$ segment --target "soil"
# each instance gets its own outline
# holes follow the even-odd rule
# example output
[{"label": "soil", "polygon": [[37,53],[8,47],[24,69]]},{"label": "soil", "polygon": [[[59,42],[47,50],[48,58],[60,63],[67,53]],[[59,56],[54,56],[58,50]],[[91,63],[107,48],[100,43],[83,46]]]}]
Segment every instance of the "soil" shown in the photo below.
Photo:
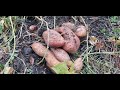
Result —
[{"label": "soil", "polygon": [[[29,17],[24,20],[26,21],[18,21],[18,24],[24,23],[24,28],[23,26],[22,31],[18,25],[18,32],[16,32],[16,36],[17,40],[16,44],[16,50],[19,51],[15,53],[17,53],[17,58],[16,56],[10,65],[11,66],[15,69],[15,74],[19,74],[23,73],[30,74],[53,74],[46,65],[46,62],[44,61],[42,62],[38,65],[36,64],[42,60],[42,57],[39,56],[34,53],[30,46],[34,41],[39,41],[44,43],[43,38],[41,38],[42,33],[47,29],[44,22],[41,28],[34,32],[33,33],[29,32],[28,27],[31,25],[37,25],[38,27],[39,28],[42,22],[40,22],[33,17]],[[84,16],[86,22],[89,26],[90,31],[90,35],[97,36],[95,37],[100,38],[102,40],[103,36],[104,38],[104,39],[108,37],[104,37],[104,34],[99,31],[104,28],[109,31],[106,32],[111,32],[111,30],[112,30],[108,20],[108,16]],[[62,23],[70,21],[71,22],[75,23],[76,26],[80,24],[84,24],[79,20],[81,19],[77,18],[77,22],[75,22],[73,18],[70,16],[56,16],[56,26],[61,26],[62,24]],[[54,28],[54,17],[52,16],[44,16],[44,19],[48,22],[50,30]],[[81,54],[86,48],[86,43],[82,43],[80,46],[79,51],[78,49],[78,54]],[[6,55],[3,56],[5,57],[0,60],[0,63],[5,64],[5,63],[9,57]],[[70,54],[70,56],[73,60],[77,58],[76,54]],[[36,37],[34,34],[34,33],[38,35],[40,37]],[[85,38],[81,38],[81,41],[87,39]],[[30,57],[32,57],[32,59],[30,62]],[[2,40],[3,39],[0,39],[0,43]],[[21,32],[21,37],[20,35]],[[33,63],[30,63],[31,62]]]}]

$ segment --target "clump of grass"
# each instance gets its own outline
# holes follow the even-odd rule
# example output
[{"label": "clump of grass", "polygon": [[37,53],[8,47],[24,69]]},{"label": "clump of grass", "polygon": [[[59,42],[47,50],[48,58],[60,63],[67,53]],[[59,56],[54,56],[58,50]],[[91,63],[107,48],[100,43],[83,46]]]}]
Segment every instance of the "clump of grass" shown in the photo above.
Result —
[{"label": "clump of grass", "polygon": [[14,61],[14,57],[17,56],[16,49],[16,35],[15,34],[17,30],[16,26],[17,24],[17,19],[20,17],[16,16],[11,16],[5,17],[6,16],[0,18],[0,19],[2,23],[0,23],[0,34],[1,32],[0,38],[3,38],[2,42],[0,44],[0,49],[1,47],[4,51],[4,53],[9,57],[4,59],[6,59],[6,62],[4,62],[4,66],[3,71],[4,73],[4,68],[10,66],[10,62],[11,64],[13,59]]}]

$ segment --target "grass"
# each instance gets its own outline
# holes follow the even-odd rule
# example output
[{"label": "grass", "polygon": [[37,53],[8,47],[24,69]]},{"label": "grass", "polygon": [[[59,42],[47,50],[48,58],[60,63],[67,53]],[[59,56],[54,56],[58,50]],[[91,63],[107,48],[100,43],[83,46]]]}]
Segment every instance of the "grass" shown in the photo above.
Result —
[{"label": "grass", "polygon": [[[119,23],[120,21],[119,16],[108,16],[107,20],[108,20],[110,27],[111,32],[108,31],[109,28],[106,28],[104,27],[93,33],[91,27],[93,25],[88,23],[90,22],[87,22],[87,16],[71,16],[72,20],[76,25],[78,21],[79,22],[85,25],[87,29],[87,36],[83,43],[81,43],[81,46],[80,51],[76,52],[73,56],[75,57],[73,58],[77,58],[79,55],[83,57],[84,66],[81,72],[81,74],[113,74],[120,73],[120,71],[119,66],[115,66],[117,61],[117,65],[119,65],[120,56],[120,45],[116,45],[115,42],[108,42],[108,38],[113,37],[115,37],[115,40],[119,40],[120,34],[120,30]],[[19,59],[22,63],[24,67],[23,72],[24,74],[27,73],[31,74],[33,71],[29,68],[28,68],[24,59],[19,57],[19,52],[18,47],[20,47],[19,43],[17,42],[21,43],[18,41],[21,37],[25,37],[25,35],[29,36],[29,41],[30,39],[31,33],[27,32],[27,35],[25,31],[24,33],[23,27],[25,27],[26,26],[24,22],[26,20],[27,16],[19,17],[21,16],[9,16],[7,17],[4,16],[0,17],[0,39],[3,39],[1,43],[0,44],[0,49],[3,49],[5,56],[6,54],[5,60],[4,62],[0,61],[0,71],[2,70],[4,73],[4,68],[11,65],[16,58],[20,58]],[[101,33],[99,34],[104,38],[99,38],[99,36],[95,36],[99,41],[103,41],[103,42],[105,45],[106,46],[102,49],[101,47],[99,50],[95,50],[96,45],[91,45],[89,42],[89,37],[94,35],[91,35],[97,32]],[[39,17],[37,16],[33,17],[40,22],[37,24],[40,24],[39,29],[42,29],[43,24],[49,31],[49,24],[45,19],[45,18],[41,16]],[[54,16],[53,19],[53,27],[54,29],[57,25],[57,20],[56,22],[57,16]],[[40,62],[37,63],[40,64],[44,61],[44,59],[45,55]],[[20,27],[18,27],[18,22],[22,22],[21,23]],[[36,37],[40,40],[42,38],[39,36]],[[47,50],[49,47],[50,46],[47,46]],[[42,22],[41,24],[39,23]],[[86,47],[83,47],[84,46]]]},{"label": "grass", "polygon": [[[94,48],[92,48],[92,50],[90,50],[88,48],[88,52],[87,52],[83,55],[85,56],[84,61],[83,59],[85,65],[84,68],[81,73],[84,74],[111,74],[120,73],[119,71],[120,71],[118,67],[115,67],[115,63],[116,57],[115,59],[111,57],[113,56],[111,55],[116,55],[118,54],[119,56],[120,52],[119,50],[117,51],[111,51],[113,52],[105,51],[96,52],[92,51],[93,49],[94,51]],[[119,21],[117,16],[112,16],[110,19],[111,23],[117,23]],[[113,33],[115,33],[111,36],[116,36],[118,38],[120,34],[119,32],[119,28],[115,28],[114,30],[113,28]],[[107,37],[110,37],[108,34],[107,30],[103,29],[99,31],[101,31],[101,33],[102,33],[106,36],[107,34]],[[97,54],[100,58],[96,57]],[[87,59],[88,56],[88,61]],[[116,48],[115,46],[114,48]],[[102,56],[102,60],[101,58]]]}]

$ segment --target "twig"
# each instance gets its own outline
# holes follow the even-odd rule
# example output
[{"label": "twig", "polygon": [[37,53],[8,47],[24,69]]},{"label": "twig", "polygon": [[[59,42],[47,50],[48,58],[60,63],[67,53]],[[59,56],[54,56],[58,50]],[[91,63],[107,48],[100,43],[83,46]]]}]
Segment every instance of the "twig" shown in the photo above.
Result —
[{"label": "twig", "polygon": [[[20,29],[20,37],[18,38],[21,38],[22,30],[24,23],[23,25],[23,21]],[[25,19],[25,15],[24,18],[22,19]]]},{"label": "twig", "polygon": [[56,16],[54,16],[54,29],[55,31],[56,21]]},{"label": "twig", "polygon": [[75,22],[75,25],[77,21],[75,17],[73,16],[71,16]]},{"label": "twig", "polygon": [[108,54],[112,55],[116,54],[120,54],[120,52],[95,52],[93,53],[88,53],[89,55],[96,54]]},{"label": "twig", "polygon": [[81,15],[80,17],[85,26],[87,30],[87,52],[86,50],[87,54],[87,63],[88,61],[88,50],[89,46],[88,45],[89,33],[88,25],[85,23],[85,21]]}]

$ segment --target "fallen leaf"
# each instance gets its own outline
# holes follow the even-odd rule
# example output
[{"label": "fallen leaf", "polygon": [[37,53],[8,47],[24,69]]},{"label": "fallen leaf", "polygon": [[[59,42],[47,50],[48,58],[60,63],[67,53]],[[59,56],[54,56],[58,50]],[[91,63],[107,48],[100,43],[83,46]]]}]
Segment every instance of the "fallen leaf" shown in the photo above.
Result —
[{"label": "fallen leaf", "polygon": [[61,62],[61,63],[51,68],[56,74],[70,74],[70,72],[68,70],[67,64],[65,62]]},{"label": "fallen leaf", "polygon": [[97,42],[95,46],[95,50],[98,50],[104,48],[104,43],[102,42]]},{"label": "fallen leaf", "polygon": [[3,74],[13,74],[14,70],[12,67],[5,67],[4,70]]},{"label": "fallen leaf", "polygon": [[2,47],[5,53],[8,53],[9,52],[9,48],[7,47]]},{"label": "fallen leaf", "polygon": [[95,44],[99,41],[98,40],[95,36],[91,36],[89,42],[90,44],[94,46],[95,45],[97,45]]},{"label": "fallen leaf", "polygon": [[116,45],[120,45],[120,40],[116,40]]},{"label": "fallen leaf", "polygon": [[113,37],[109,37],[108,40],[108,42],[115,42],[116,41],[114,35]]}]

